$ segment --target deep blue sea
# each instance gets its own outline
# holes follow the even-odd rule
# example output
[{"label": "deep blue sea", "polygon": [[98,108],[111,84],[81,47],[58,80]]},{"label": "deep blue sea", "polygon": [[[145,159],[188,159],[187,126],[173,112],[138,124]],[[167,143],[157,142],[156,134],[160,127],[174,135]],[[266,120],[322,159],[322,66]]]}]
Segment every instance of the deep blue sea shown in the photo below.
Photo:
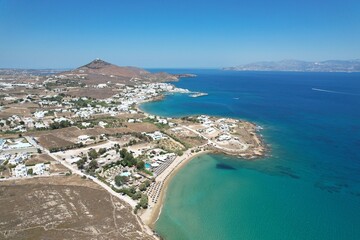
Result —
[{"label": "deep blue sea", "polygon": [[360,73],[308,73],[286,72],[238,72],[215,70],[164,70],[175,73],[194,73],[199,76],[195,78],[184,78],[174,85],[194,91],[208,92],[208,96],[193,98],[182,94],[168,95],[163,101],[144,104],[141,109],[154,114],[173,117],[197,114],[205,114],[243,119],[257,123],[265,129],[260,132],[271,149],[268,157],[250,161],[222,155],[204,155],[194,159],[182,169],[171,181],[160,217],[155,228],[167,240],[187,239],[286,240],[293,239],[356,240],[360,238]]}]

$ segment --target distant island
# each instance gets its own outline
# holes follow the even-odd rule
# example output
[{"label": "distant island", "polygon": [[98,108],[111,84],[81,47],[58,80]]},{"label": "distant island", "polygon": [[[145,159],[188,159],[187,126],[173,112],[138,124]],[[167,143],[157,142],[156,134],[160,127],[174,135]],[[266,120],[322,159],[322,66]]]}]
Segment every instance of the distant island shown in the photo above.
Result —
[{"label": "distant island", "polygon": [[223,70],[242,71],[283,71],[306,72],[360,72],[360,59],[354,60],[331,60],[316,62],[293,60],[271,61],[257,62],[243,65],[239,65],[234,67],[229,67],[223,68]]}]

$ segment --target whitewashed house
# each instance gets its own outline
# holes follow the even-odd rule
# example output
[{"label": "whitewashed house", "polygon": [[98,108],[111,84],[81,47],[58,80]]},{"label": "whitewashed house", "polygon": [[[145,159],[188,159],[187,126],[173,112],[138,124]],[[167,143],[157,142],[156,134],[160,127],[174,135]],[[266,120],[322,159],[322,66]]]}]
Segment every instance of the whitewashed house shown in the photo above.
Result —
[{"label": "whitewashed house", "polygon": [[81,141],[87,141],[90,137],[87,135],[80,135],[79,137],[78,135],[78,140]]},{"label": "whitewashed house", "polygon": [[27,169],[25,165],[24,164],[20,164],[16,166],[13,171],[13,175],[15,175],[17,177],[26,177],[27,175]]},{"label": "whitewashed house", "polygon": [[231,136],[227,135],[224,134],[224,135],[219,136],[218,139],[220,141],[226,141],[231,140]]},{"label": "whitewashed house", "polygon": [[43,175],[45,173],[46,167],[44,163],[40,163],[36,164],[33,168],[33,174],[39,175]]},{"label": "whitewashed house", "polygon": [[163,139],[164,138],[163,134],[159,131],[155,131],[154,133],[148,134],[146,134],[152,138],[152,139],[156,141],[157,140]]}]

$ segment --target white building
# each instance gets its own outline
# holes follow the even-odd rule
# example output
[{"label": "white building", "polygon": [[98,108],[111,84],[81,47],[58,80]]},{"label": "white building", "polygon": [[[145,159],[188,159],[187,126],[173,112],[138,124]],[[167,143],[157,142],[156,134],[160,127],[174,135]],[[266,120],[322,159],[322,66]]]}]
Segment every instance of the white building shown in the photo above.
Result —
[{"label": "white building", "polygon": [[11,142],[11,144],[8,144],[8,149],[20,149],[29,148],[33,146],[28,142],[23,140],[25,140],[24,138],[20,138],[18,139],[17,139]]},{"label": "white building", "polygon": [[158,119],[158,122],[161,124],[166,124],[169,122],[165,119]]},{"label": "white building", "polygon": [[170,122],[167,124],[171,127],[174,127],[178,125],[175,123]]},{"label": "white building", "polygon": [[220,124],[219,127],[221,131],[228,132],[229,130],[229,126],[226,124]]},{"label": "white building", "polygon": [[27,175],[27,169],[25,165],[24,164],[20,164],[16,166],[13,171],[13,175],[15,175],[17,177],[26,177]]},{"label": "white building", "polygon": [[107,84],[99,84],[98,83],[97,88],[106,88],[107,86]]},{"label": "white building", "polygon": [[156,140],[154,141],[162,139],[164,138],[163,134],[159,131],[155,131],[155,132],[151,134],[146,134],[149,136],[154,140]]},{"label": "white building", "polygon": [[97,124],[101,127],[104,128],[105,128],[106,125],[108,125],[108,123],[101,121]]},{"label": "white building", "polygon": [[135,110],[131,110],[130,108],[129,113],[132,114],[136,114],[139,113]]},{"label": "white building", "polygon": [[90,137],[87,135],[80,135],[79,137],[78,135],[78,140],[81,141],[87,141]]},{"label": "white building", "polygon": [[66,160],[68,162],[71,164],[72,164],[76,163],[82,159],[81,157],[75,157],[71,156],[71,158]]},{"label": "white building", "polygon": [[211,127],[210,127],[206,129],[206,133],[209,134],[210,134],[216,131],[215,130],[215,129]]},{"label": "white building", "polygon": [[0,138],[0,150],[3,149],[4,146],[6,142],[5,140]]},{"label": "white building", "polygon": [[218,140],[221,141],[226,141],[231,140],[231,136],[227,135],[222,135],[218,137]]},{"label": "white building", "polygon": [[21,157],[16,157],[11,159],[10,159],[8,163],[11,165],[16,165],[22,162],[23,160],[23,158]]},{"label": "white building", "polygon": [[5,161],[9,159],[9,156],[7,155],[0,155],[0,163]]},{"label": "white building", "polygon": [[44,118],[45,114],[49,112],[47,111],[37,111],[39,112],[35,112],[34,115],[35,117],[39,119]]},{"label": "white building", "polygon": [[47,128],[48,126],[41,122],[36,122],[35,124],[35,128],[38,128],[36,129],[41,128]]},{"label": "white building", "polygon": [[91,125],[91,123],[83,122],[81,123],[83,127],[87,127]]},{"label": "white building", "polygon": [[70,120],[66,118],[62,117],[58,118],[56,118],[55,117],[54,122],[58,122],[59,123],[63,121],[68,121],[72,124],[74,123]]},{"label": "white building", "polygon": [[36,164],[33,168],[33,174],[39,175],[43,175],[45,173],[46,167],[44,163],[40,163]]}]

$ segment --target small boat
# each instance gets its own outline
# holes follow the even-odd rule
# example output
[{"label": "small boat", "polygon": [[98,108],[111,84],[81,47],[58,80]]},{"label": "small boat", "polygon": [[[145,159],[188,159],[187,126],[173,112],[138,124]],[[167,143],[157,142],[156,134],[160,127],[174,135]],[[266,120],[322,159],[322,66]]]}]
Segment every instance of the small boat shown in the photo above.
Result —
[{"label": "small boat", "polygon": [[209,95],[207,94],[209,93],[202,93],[198,92],[200,93],[195,93],[190,95],[190,97],[195,97],[193,98],[198,97]]}]

